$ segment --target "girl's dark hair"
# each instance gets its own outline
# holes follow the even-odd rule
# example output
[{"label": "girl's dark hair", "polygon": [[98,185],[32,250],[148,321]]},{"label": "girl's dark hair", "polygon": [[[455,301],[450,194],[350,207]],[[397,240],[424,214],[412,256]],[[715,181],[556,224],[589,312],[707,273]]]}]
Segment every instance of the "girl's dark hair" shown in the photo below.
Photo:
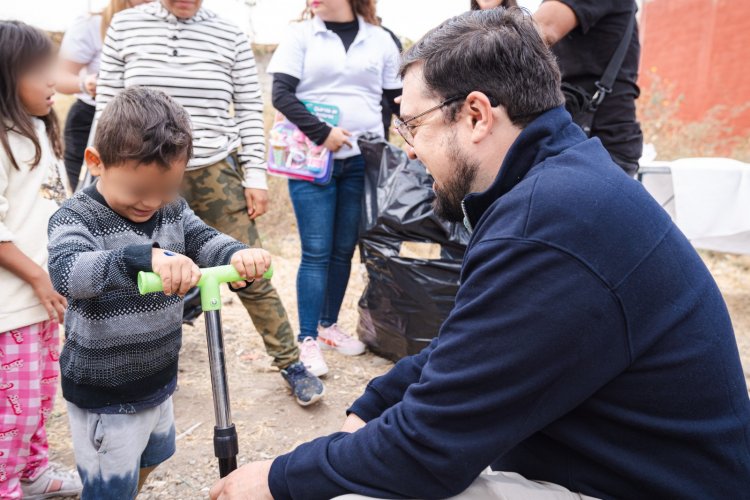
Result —
[{"label": "girl's dark hair", "polygon": [[[517,7],[518,5],[516,0],[502,0],[499,6],[500,7],[510,8],[511,7]],[[470,3],[470,10],[480,10],[480,6],[478,4],[477,0],[471,0]]]},{"label": "girl's dark hair", "polygon": [[[32,161],[32,168],[37,166],[41,160],[42,149],[33,124],[32,118],[24,108],[20,100],[18,89],[20,79],[24,73],[34,66],[53,56],[52,42],[46,34],[38,29],[17,21],[0,21],[0,144],[6,152],[12,165],[18,170],[18,162],[10,148],[8,134],[11,130],[32,141],[35,149],[35,155]],[[47,116],[39,117],[44,123],[53,151],[58,158],[62,157],[62,146],[56,114],[53,109]]]},{"label": "girl's dark hair", "polygon": [[[376,14],[376,7],[375,0],[348,0],[355,15],[361,16],[368,23],[374,25],[379,26],[380,22]],[[308,6],[303,13],[302,19],[309,19],[313,17],[312,11]]]}]

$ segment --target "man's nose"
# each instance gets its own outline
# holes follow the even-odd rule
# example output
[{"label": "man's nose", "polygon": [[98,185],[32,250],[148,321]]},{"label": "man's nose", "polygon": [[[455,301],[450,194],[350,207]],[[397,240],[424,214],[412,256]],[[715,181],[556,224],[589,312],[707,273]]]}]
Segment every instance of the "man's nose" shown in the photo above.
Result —
[{"label": "man's nose", "polygon": [[417,156],[416,152],[414,148],[408,145],[406,145],[406,150],[408,158],[412,160],[416,160]]}]

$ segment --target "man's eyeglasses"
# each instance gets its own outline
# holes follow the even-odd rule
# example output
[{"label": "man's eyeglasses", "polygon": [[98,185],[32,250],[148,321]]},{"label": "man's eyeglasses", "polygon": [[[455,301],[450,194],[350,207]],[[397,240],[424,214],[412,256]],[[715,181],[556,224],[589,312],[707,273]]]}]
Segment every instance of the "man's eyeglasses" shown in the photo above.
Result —
[{"label": "man's eyeglasses", "polygon": [[440,109],[449,104],[463,98],[463,96],[454,96],[445,100],[439,104],[423,112],[404,121],[399,118],[395,118],[394,122],[396,129],[408,145],[413,147],[413,141],[414,137],[412,131],[415,128],[420,125],[410,125],[409,123],[434,111]]}]

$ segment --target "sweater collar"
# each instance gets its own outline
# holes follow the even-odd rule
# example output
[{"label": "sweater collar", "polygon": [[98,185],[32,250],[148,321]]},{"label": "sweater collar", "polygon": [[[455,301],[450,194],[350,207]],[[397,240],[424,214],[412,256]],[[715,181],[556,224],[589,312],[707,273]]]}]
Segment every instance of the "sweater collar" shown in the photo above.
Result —
[{"label": "sweater collar", "polygon": [[572,146],[586,139],[585,135],[571,120],[570,116],[562,105],[546,111],[525,127],[511,146],[503,161],[495,181],[485,192],[467,194],[462,203],[465,218],[464,223],[469,231],[473,230],[484,214],[495,201],[514,188],[528,173],[534,166]]}]

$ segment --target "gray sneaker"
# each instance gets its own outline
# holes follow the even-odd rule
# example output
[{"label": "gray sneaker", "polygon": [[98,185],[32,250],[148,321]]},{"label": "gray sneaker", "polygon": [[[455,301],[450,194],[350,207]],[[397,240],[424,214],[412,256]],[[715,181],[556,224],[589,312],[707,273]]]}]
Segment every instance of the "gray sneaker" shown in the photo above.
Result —
[{"label": "gray sneaker", "polygon": [[280,372],[282,376],[290,386],[298,404],[302,406],[309,406],[322,399],[325,392],[325,388],[321,380],[307,370],[302,362],[299,360]]}]

